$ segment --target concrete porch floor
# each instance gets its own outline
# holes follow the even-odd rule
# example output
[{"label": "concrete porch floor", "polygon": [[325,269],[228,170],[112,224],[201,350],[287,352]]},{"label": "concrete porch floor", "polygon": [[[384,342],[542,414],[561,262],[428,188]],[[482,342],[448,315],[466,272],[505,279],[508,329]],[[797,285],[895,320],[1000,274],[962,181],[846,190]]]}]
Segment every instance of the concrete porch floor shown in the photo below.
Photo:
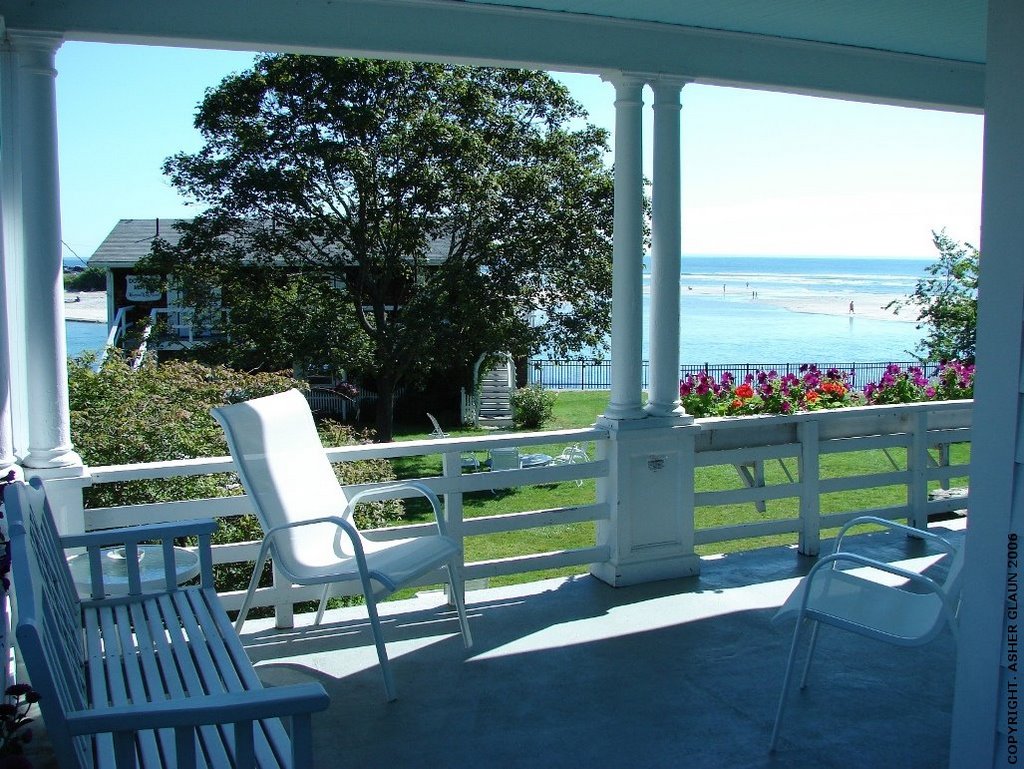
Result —
[{"label": "concrete porch floor", "polygon": [[[269,685],[318,680],[333,698],[330,709],[314,718],[315,750],[319,767],[690,767],[946,767],[951,716],[955,646],[948,630],[926,647],[902,649],[823,627],[807,690],[791,696],[777,751],[769,755],[767,745],[794,623],[773,627],[770,618],[814,560],[798,556],[793,548],[773,548],[705,559],[700,577],[614,589],[588,576],[469,592],[468,603],[475,648],[464,651],[455,617],[439,592],[381,605],[382,620],[400,699],[386,703],[364,608],[330,610],[319,628],[309,627],[313,615],[299,615],[295,630],[275,630],[268,619],[247,622],[241,635],[262,679]],[[858,537],[857,551],[888,561],[907,560],[934,552],[900,535],[881,533]],[[958,542],[963,536],[963,521],[945,521],[932,528]]]}]

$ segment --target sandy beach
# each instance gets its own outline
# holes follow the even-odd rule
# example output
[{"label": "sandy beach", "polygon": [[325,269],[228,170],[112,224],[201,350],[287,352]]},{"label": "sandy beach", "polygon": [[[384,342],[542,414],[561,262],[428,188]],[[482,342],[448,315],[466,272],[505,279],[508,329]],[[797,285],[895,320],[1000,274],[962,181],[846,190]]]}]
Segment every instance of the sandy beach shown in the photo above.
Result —
[{"label": "sandy beach", "polygon": [[812,296],[806,293],[794,294],[785,291],[766,289],[757,291],[755,297],[751,288],[743,285],[725,286],[724,291],[718,286],[699,285],[690,287],[681,284],[684,306],[686,296],[697,296],[709,299],[719,299],[730,302],[768,305],[799,313],[850,316],[850,303],[853,302],[854,317],[901,322],[915,322],[917,313],[910,307],[897,314],[884,308],[890,301],[905,297],[899,296],[887,296],[868,292],[828,293]]},{"label": "sandy beach", "polygon": [[107,312],[106,291],[97,292],[65,292],[64,299],[65,319],[71,321],[107,323]]}]

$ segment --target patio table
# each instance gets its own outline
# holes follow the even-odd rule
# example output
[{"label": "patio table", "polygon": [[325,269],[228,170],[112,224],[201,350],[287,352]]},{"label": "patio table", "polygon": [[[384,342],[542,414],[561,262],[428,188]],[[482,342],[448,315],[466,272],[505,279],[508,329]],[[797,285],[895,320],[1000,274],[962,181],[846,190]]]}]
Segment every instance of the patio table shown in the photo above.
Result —
[{"label": "patio table", "polygon": [[524,454],[520,456],[520,467],[524,469],[546,466],[552,464],[553,456],[542,453],[532,453],[530,454]]},{"label": "patio table", "polygon": [[[101,551],[101,565],[105,591],[109,596],[128,593],[128,577],[124,548],[106,548]],[[138,549],[142,590],[146,592],[166,590],[163,549],[157,545],[140,545]],[[196,577],[201,569],[197,553],[175,546],[174,551],[176,581],[180,585]],[[82,553],[67,559],[73,580],[80,594],[87,597],[91,589],[90,565],[87,553]]]}]

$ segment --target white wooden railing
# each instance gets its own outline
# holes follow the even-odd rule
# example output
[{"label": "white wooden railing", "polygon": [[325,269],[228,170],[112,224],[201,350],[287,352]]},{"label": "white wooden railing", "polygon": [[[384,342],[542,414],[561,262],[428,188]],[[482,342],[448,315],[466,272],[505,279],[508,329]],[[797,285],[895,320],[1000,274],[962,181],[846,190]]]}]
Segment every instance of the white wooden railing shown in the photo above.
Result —
[{"label": "white wooden railing", "polygon": [[[749,504],[752,518],[744,523],[696,529],[695,545],[776,534],[797,533],[801,552],[816,554],[822,529],[837,526],[857,515],[868,513],[888,518],[906,518],[918,526],[926,522],[927,516],[967,506],[965,499],[928,501],[929,484],[969,475],[969,464],[950,465],[948,446],[970,441],[971,401],[866,407],[796,415],[696,420],[699,428],[693,464],[696,469],[719,465],[740,470],[736,489],[697,490],[692,499],[682,501],[681,515],[693,515],[696,509],[719,505]],[[458,539],[569,523],[608,520],[611,505],[601,498],[612,446],[606,429],[584,429],[426,440],[328,449],[329,458],[335,462],[442,454],[443,475],[420,479],[444,499],[449,532]],[[598,478],[597,498],[580,505],[473,518],[463,516],[463,497],[465,493]],[[85,530],[198,517],[226,517],[250,512],[247,497],[241,496],[85,510]],[[463,473],[459,457],[464,452],[484,452],[495,448],[561,445],[585,443],[597,448],[596,458],[584,463],[495,472]],[[609,557],[609,544],[594,541],[573,549],[466,563],[463,575],[469,580],[606,561]],[[230,456],[89,468],[91,485],[232,472]],[[821,513],[821,494],[898,485],[906,488],[905,503]],[[831,455],[864,450],[885,450],[893,469],[865,475],[832,477],[821,465]],[[275,576],[274,586],[258,590],[256,605],[274,606],[279,626],[291,624],[294,603],[317,599],[318,591],[285,585]],[[215,564],[253,562],[259,543],[243,542],[214,546]],[[766,520],[756,511],[770,500],[796,499],[794,515]],[[372,530],[367,536],[385,539],[413,536],[429,530],[429,523]],[[226,609],[240,606],[241,592],[222,594]],[[777,467],[781,482],[765,481],[765,463]],[[353,490],[372,489],[376,483],[349,487]],[[428,574],[423,584],[440,581]]]}]

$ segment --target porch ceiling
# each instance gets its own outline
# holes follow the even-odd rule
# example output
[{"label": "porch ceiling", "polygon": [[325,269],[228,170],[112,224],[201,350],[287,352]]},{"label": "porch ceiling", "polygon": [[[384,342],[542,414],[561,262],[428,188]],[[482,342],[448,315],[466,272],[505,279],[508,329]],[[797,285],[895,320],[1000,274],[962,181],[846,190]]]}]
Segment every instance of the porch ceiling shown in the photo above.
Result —
[{"label": "porch ceiling", "polygon": [[618,70],[682,75],[700,82],[836,96],[869,101],[979,111],[983,105],[986,17],[985,0],[867,0],[852,5],[838,0],[732,0],[710,3],[700,0],[647,0],[627,3],[610,0],[324,0],[217,2],[198,0],[68,0],[41,3],[36,0],[6,0],[2,20],[8,28],[55,31],[71,39],[257,50],[359,55],[587,72]]},{"label": "porch ceiling", "polygon": [[985,61],[985,30],[987,3],[983,0],[915,0],[911,2],[894,2],[890,0],[864,0],[854,3],[841,0],[720,0],[710,3],[705,0],[554,0],[462,0],[470,3],[546,10],[625,20],[644,21],[681,26],[827,43],[980,63]]}]

